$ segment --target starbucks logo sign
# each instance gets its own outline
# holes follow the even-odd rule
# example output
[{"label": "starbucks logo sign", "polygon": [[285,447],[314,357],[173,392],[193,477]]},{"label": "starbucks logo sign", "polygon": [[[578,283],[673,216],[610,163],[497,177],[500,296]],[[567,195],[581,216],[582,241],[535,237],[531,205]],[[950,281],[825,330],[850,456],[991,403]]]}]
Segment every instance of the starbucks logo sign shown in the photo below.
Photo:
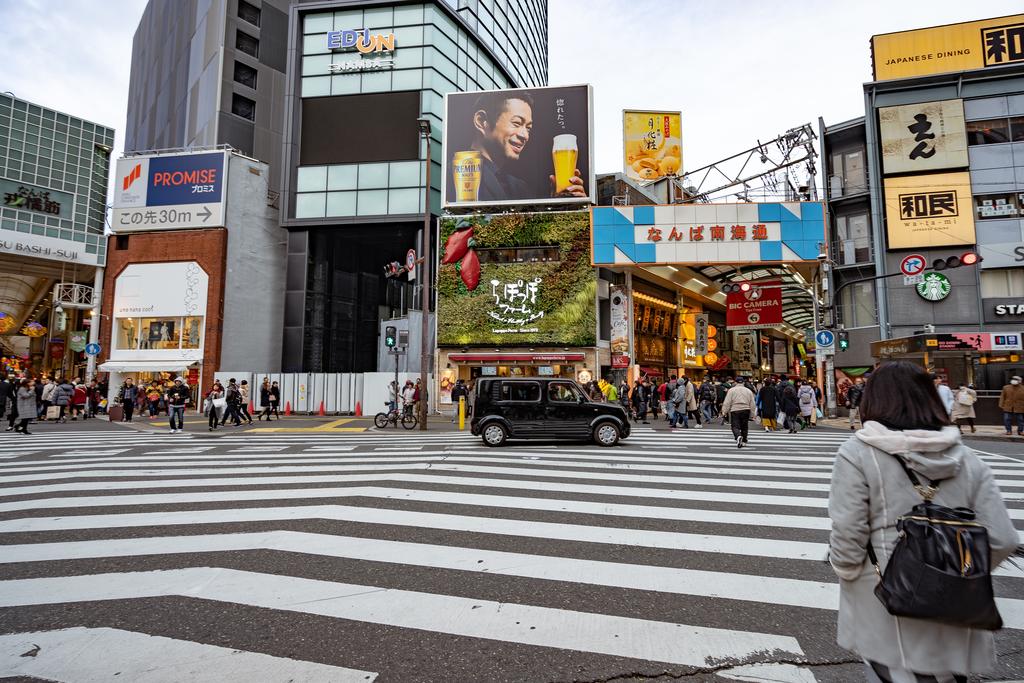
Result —
[{"label": "starbucks logo sign", "polygon": [[934,272],[930,272],[924,275],[923,281],[916,285],[916,292],[924,299],[934,302],[940,301],[946,298],[949,294],[951,290],[951,285],[947,277],[940,273]]}]

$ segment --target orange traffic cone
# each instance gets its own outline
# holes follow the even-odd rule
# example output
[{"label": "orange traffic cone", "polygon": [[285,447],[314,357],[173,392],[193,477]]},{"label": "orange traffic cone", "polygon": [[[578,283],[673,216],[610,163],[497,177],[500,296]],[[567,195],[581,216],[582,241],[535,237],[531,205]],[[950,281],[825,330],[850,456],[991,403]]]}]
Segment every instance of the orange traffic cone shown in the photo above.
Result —
[{"label": "orange traffic cone", "polygon": [[248,411],[250,415],[255,413],[254,401],[250,400],[248,407]]},{"label": "orange traffic cone", "polygon": [[284,412],[285,416],[290,416],[291,414],[291,410],[290,401],[286,402],[285,410]]},{"label": "orange traffic cone", "polygon": [[358,417],[362,416],[362,413],[361,402],[357,401],[355,408],[355,416]]},{"label": "orange traffic cone", "polygon": [[324,403],[325,402],[321,401],[319,407],[318,415],[321,416],[325,416],[325,410]]}]

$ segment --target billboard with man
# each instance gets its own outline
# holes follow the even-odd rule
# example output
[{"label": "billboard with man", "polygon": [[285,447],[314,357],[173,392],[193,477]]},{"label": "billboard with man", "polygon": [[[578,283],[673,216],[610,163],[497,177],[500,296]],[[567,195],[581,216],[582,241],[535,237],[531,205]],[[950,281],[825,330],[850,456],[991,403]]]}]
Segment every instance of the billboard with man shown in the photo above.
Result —
[{"label": "billboard with man", "polygon": [[444,143],[444,207],[463,207],[538,204],[581,204],[594,202],[594,178],[592,162],[592,91],[588,85],[451,93],[446,96]]}]

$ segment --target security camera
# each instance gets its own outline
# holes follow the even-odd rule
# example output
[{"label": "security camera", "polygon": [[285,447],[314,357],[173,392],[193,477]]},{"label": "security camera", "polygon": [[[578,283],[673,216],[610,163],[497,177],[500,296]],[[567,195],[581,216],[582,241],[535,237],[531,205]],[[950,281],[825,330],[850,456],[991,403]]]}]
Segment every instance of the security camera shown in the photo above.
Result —
[{"label": "security camera", "polygon": [[824,261],[828,260],[828,254],[823,251],[817,255],[817,260],[824,262]]}]

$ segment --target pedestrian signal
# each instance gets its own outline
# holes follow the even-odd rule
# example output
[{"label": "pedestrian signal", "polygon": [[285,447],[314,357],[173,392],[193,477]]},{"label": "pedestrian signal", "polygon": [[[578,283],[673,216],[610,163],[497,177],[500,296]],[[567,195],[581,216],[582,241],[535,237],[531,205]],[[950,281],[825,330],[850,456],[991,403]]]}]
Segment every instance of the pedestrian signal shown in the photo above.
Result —
[{"label": "pedestrian signal", "polygon": [[838,347],[840,351],[846,351],[849,347],[849,333],[845,329],[841,329],[837,331],[837,339]]},{"label": "pedestrian signal", "polygon": [[397,344],[397,328],[394,326],[387,326],[385,329],[385,334],[384,343],[387,348],[394,348]]}]

